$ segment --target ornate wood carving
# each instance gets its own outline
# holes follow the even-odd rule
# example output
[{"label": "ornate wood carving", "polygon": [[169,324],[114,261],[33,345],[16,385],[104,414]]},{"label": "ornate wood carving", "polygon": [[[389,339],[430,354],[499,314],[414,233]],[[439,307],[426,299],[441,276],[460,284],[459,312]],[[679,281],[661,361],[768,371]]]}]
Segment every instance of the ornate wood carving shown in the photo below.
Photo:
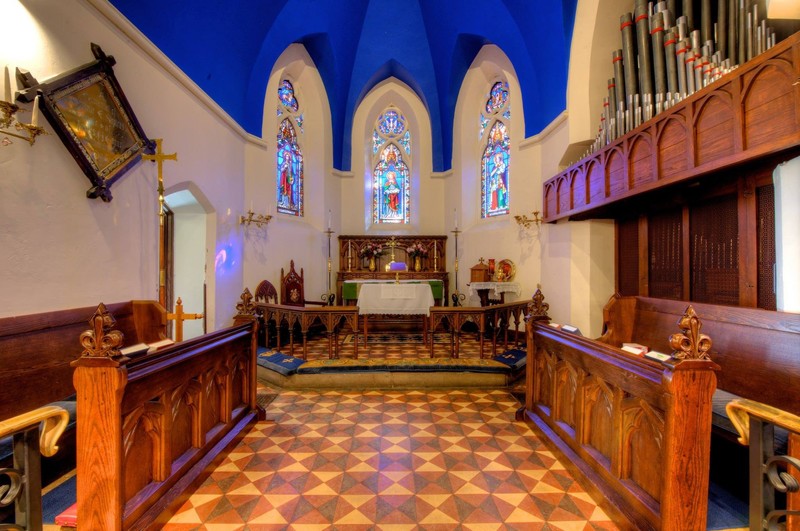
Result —
[{"label": "ornate wood carving", "polygon": [[545,298],[539,286],[537,286],[537,289],[532,298],[531,302],[528,304],[526,320],[531,319],[537,320],[538,319],[545,319],[549,320],[549,317],[547,313],[549,309],[549,303],[544,302]]},{"label": "ornate wood carving", "polygon": [[83,348],[82,356],[92,358],[116,358],[123,359],[118,347],[122,346],[124,339],[124,334],[117,330],[111,330],[116,324],[116,319],[108,311],[104,304],[100,303],[95,312],[89,321],[91,328],[80,335],[80,343]]},{"label": "ornate wood carving", "polygon": [[595,153],[573,165],[543,184],[544,220],[550,222],[570,216],[590,217],[592,210],[619,200],[692,179],[730,167],[795,148],[800,145],[800,93],[796,83],[800,69],[800,33],[796,33],[706,88],[699,91]]},{"label": "ornate wood carving", "polygon": [[240,297],[240,301],[236,304],[237,316],[251,316],[255,315],[256,310],[255,306],[253,302],[253,297],[248,288],[245,288]]},{"label": "ornate wood carving", "polygon": [[693,307],[689,305],[684,316],[678,322],[678,326],[683,332],[679,334],[674,334],[670,336],[670,345],[674,350],[673,357],[680,360],[686,359],[707,360],[711,359],[708,353],[712,345],[712,341],[707,335],[700,333],[702,325]]}]

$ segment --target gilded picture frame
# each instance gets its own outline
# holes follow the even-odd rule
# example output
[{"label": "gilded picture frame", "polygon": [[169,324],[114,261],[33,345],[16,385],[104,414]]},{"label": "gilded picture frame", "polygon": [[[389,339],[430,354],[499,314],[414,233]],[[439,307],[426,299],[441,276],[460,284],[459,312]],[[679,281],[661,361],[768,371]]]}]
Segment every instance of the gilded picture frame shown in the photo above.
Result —
[{"label": "gilded picture frame", "polygon": [[18,74],[18,79],[27,88],[17,97],[23,101],[33,101],[36,95],[40,95],[39,108],[92,184],[86,194],[88,198],[99,198],[107,203],[112,200],[111,185],[140,160],[142,153],[153,153],[154,143],[147,138],[113,72],[114,57],[105,55],[98,45],[92,44],[92,51],[97,60],[40,84],[32,77]]}]

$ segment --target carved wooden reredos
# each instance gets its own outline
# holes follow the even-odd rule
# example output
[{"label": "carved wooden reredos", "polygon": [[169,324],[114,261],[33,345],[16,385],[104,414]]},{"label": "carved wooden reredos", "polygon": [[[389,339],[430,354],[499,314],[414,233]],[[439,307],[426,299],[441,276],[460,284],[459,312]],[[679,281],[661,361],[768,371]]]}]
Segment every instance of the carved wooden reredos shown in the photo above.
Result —
[{"label": "carved wooden reredos", "polygon": [[339,271],[368,271],[368,259],[360,256],[362,250],[370,244],[378,244],[382,246],[383,254],[376,259],[376,266],[378,271],[383,271],[384,266],[392,260],[392,242],[394,242],[394,262],[406,262],[411,270],[414,266],[414,259],[408,255],[407,248],[415,244],[420,244],[427,252],[427,256],[421,258],[421,271],[442,272],[447,270],[446,250],[447,236],[391,235],[367,235],[353,236],[341,235],[339,239]]}]

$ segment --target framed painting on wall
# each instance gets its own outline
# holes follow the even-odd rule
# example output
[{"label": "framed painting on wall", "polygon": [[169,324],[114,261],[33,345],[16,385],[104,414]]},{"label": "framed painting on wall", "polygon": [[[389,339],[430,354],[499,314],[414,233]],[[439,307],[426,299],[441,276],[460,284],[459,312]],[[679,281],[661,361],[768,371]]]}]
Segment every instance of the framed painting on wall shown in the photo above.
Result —
[{"label": "framed painting on wall", "polygon": [[27,102],[39,101],[39,108],[93,185],[85,194],[90,198],[99,198],[106,202],[112,201],[110,186],[140,160],[142,153],[153,153],[154,143],[147,138],[123,92],[113,72],[114,58],[106,55],[98,45],[92,43],[91,48],[96,60],[40,84],[30,74],[17,72],[18,82],[24,87],[17,99]]}]

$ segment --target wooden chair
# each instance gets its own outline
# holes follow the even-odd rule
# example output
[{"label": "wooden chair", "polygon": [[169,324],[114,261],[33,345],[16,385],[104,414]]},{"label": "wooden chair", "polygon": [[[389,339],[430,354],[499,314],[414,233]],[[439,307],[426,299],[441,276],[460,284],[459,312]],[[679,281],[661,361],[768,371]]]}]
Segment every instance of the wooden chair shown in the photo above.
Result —
[{"label": "wooden chair", "polygon": [[284,274],[284,268],[281,269],[280,285],[281,289],[280,300],[280,304],[285,305],[296,306],[317,305],[324,306],[328,304],[327,300],[314,301],[306,300],[304,290],[304,273],[302,267],[299,276],[296,271],[293,260],[290,260],[290,266],[288,274]]},{"label": "wooden chair", "polygon": [[[258,334],[258,340],[259,344],[267,348],[275,347],[277,335],[276,325],[273,319],[268,322],[263,322],[263,314],[260,318],[261,321]],[[257,286],[254,295],[254,301],[274,304],[278,304],[278,292],[272,283],[267,280],[262,280]]]}]

